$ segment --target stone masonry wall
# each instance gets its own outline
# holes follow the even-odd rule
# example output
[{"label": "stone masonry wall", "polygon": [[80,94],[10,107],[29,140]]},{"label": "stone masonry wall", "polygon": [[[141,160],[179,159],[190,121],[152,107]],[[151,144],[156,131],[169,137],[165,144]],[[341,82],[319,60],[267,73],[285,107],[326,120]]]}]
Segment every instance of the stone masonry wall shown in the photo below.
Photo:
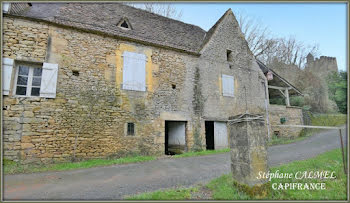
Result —
[{"label": "stone masonry wall", "polygon": [[[4,154],[7,159],[24,162],[45,162],[104,157],[118,157],[139,154],[164,154],[165,120],[186,121],[186,150],[200,150],[205,148],[205,120],[226,121],[230,116],[246,112],[264,113],[264,87],[262,83],[267,81],[264,77],[239,30],[238,23],[230,13],[218,27],[219,31],[212,38],[206,46],[200,57],[165,49],[121,40],[114,38],[17,18],[9,17],[4,18],[4,57],[12,58],[16,61],[25,61],[55,63],[59,66],[56,99],[34,97],[28,98],[12,96],[3,96],[3,127]],[[146,81],[147,91],[143,92],[122,90],[123,59],[122,55],[124,51],[146,54]],[[222,96],[221,74],[233,75],[235,79],[235,94],[234,98]],[[135,123],[135,136],[125,136],[127,122]],[[226,60],[226,49],[230,49],[236,54],[233,62],[229,64]]]},{"label": "stone masonry wall", "polygon": [[[283,124],[288,125],[303,125],[303,118],[302,109],[299,107],[287,107],[283,105],[270,105],[269,108],[269,115],[270,125],[282,125],[280,121],[281,118],[286,118],[286,122]],[[302,128],[277,127],[276,127],[271,127],[272,132],[271,133],[272,135],[277,134],[278,136],[285,137],[295,137],[299,136],[300,132],[301,132]]]},{"label": "stone masonry wall", "polygon": [[[15,60],[56,63],[59,65],[57,92],[56,98],[50,99],[36,97],[30,98],[20,98],[12,95],[3,97],[4,101],[3,109],[5,158],[17,161],[28,162],[43,162],[71,160],[75,155],[76,159],[112,156],[124,156],[128,154],[164,154],[164,119],[173,119],[180,114],[182,119],[188,121],[186,134],[191,135],[191,124],[192,100],[183,98],[187,88],[191,89],[191,78],[187,77],[185,61],[189,64],[197,58],[163,49],[145,46],[115,39],[21,19],[4,18],[4,57],[14,58]],[[147,55],[146,74],[147,92],[142,92],[121,90],[122,59],[121,55],[123,51],[133,51]],[[125,127],[127,122],[135,122],[136,136],[125,136]],[[79,71],[79,76],[73,75],[72,71]]]}]

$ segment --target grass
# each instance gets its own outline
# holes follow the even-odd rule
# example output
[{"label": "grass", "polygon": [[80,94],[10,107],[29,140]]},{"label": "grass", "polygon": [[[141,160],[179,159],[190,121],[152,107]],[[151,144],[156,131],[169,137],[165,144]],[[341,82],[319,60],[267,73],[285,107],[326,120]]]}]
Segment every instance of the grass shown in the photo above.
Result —
[{"label": "grass", "polygon": [[[265,199],[276,200],[345,200],[347,196],[347,178],[343,170],[341,152],[339,148],[322,154],[311,159],[300,161],[295,161],[291,163],[273,168],[269,171],[274,172],[277,170],[284,173],[292,173],[294,174],[299,171],[335,171],[336,179],[321,180],[313,179],[295,179],[294,177],[289,179],[272,179],[270,184],[277,183],[289,183],[293,182],[302,183],[311,183],[322,182],[326,184],[326,190],[271,190]],[[252,197],[233,186],[233,180],[230,174],[228,174],[212,180],[205,186],[210,189],[212,195],[212,199],[217,200],[238,200],[259,199],[255,197]],[[139,194],[131,197],[127,197],[127,199],[148,200],[168,200],[172,199],[181,200],[187,200],[192,199],[190,195],[192,190],[198,190],[198,186],[193,188],[184,188],[180,190],[177,189],[161,190],[155,192]],[[179,197],[175,195],[179,193]]]},{"label": "grass", "polygon": [[311,183],[322,182],[326,183],[326,190],[286,190],[282,191],[278,190],[273,190],[271,196],[273,199],[280,200],[286,199],[295,200],[345,200],[347,196],[347,178],[344,172],[342,160],[341,149],[337,149],[322,154],[314,158],[308,160],[300,161],[296,161],[289,164],[278,167],[272,168],[271,172],[275,172],[277,170],[283,171],[285,173],[294,173],[294,174],[298,171],[334,171],[336,175],[336,179],[321,180],[313,179],[306,179],[296,180],[295,178],[287,179],[273,179],[271,183],[280,183],[290,182]]},{"label": "grass", "polygon": [[212,198],[216,200],[247,200],[251,199],[250,196],[240,191],[235,187],[233,187],[233,180],[230,174],[226,174],[209,182],[207,186],[212,192]]},{"label": "grass", "polygon": [[[133,157],[128,157],[116,159],[93,159],[84,161],[76,162],[70,162],[50,164],[29,164],[25,165],[21,164],[8,160],[4,159],[4,174],[32,173],[36,172],[55,171],[61,171],[79,169],[89,168],[101,166],[105,166],[117,164],[121,164],[141,162],[149,161],[154,160],[158,157],[154,156],[135,156]],[[220,150],[210,150],[195,152],[188,152],[181,154],[173,156],[174,158],[178,158],[196,156],[200,156],[214,154],[229,152],[230,149],[222,149]]]},{"label": "grass", "polygon": [[308,133],[304,135],[300,135],[300,136],[295,138],[281,137],[273,136],[271,140],[268,142],[268,146],[278,145],[294,143],[295,142],[301,141],[311,136],[312,135],[314,134],[312,133]]},{"label": "grass", "polygon": [[311,116],[311,124],[317,126],[337,126],[345,124],[347,121],[347,115],[345,114],[315,114]]},{"label": "grass", "polygon": [[216,154],[228,152],[231,150],[228,148],[224,148],[226,149],[212,150],[207,150],[195,152],[188,152],[181,154],[175,155],[172,157],[177,158],[189,157],[198,156],[208,155],[215,154]]},{"label": "grass", "polygon": [[194,192],[198,191],[198,188],[196,187],[192,187],[194,188],[180,188],[176,189],[160,190],[155,192],[147,193],[143,193],[138,195],[132,196],[125,198],[128,200],[179,200],[190,199],[191,197],[191,193]]},{"label": "grass", "polygon": [[24,165],[9,161],[8,160],[4,161],[4,174],[30,173],[36,172],[55,171],[59,171],[79,169],[89,168],[94,167],[101,166],[105,166],[117,164],[123,164],[130,163],[143,162],[157,159],[153,156],[136,156],[134,157],[128,157],[116,159],[93,159],[84,161],[76,162],[71,162],[51,164],[44,165],[44,164],[37,165],[32,164]]},{"label": "grass", "polygon": [[[345,114],[314,114],[312,115],[311,116],[311,125],[316,126],[338,126],[346,124],[347,120],[347,115]],[[271,140],[269,141],[268,145],[271,146],[273,145],[288,144],[304,140],[305,139],[318,132],[322,131],[322,129],[303,129],[298,137],[293,138],[281,137],[273,136]]]}]

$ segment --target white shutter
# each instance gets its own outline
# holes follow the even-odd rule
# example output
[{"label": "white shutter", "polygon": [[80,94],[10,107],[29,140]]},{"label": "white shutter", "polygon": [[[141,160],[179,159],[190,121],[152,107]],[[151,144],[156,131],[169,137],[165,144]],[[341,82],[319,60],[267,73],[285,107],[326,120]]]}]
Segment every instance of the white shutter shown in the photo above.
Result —
[{"label": "white shutter", "polygon": [[233,97],[234,95],[234,77],[232,76],[226,75],[222,75],[222,84],[223,92],[223,96],[228,96]]},{"label": "white shutter", "polygon": [[146,84],[145,79],[146,75],[145,71],[146,61],[146,57],[144,54],[140,54],[129,52],[124,52],[123,55],[123,89],[141,91],[146,91]]},{"label": "white shutter", "polygon": [[40,92],[40,97],[53,98],[57,97],[56,96],[56,89],[58,73],[58,64],[44,63],[43,65],[42,76]]},{"label": "white shutter", "polygon": [[3,95],[9,95],[10,88],[12,75],[14,60],[9,58],[3,58],[3,69],[2,73],[3,75],[2,79]]}]

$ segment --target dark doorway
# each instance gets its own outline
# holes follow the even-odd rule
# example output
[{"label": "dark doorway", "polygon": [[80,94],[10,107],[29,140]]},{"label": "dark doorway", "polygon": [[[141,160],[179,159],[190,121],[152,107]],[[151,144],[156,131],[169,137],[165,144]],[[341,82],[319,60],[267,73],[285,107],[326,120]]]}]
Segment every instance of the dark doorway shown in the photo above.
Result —
[{"label": "dark doorway", "polygon": [[169,122],[165,121],[165,153],[166,155],[170,155],[168,149],[168,144],[169,146],[168,139],[168,135],[169,137],[168,133],[169,129],[168,131],[168,123]]},{"label": "dark doorway", "polygon": [[214,122],[212,121],[205,121],[205,125],[206,141],[206,149],[209,150],[213,150],[215,149],[214,144]]},{"label": "dark doorway", "polygon": [[186,129],[186,122],[184,121],[165,121],[165,154],[168,155],[182,154],[185,150],[186,143],[185,139]]}]

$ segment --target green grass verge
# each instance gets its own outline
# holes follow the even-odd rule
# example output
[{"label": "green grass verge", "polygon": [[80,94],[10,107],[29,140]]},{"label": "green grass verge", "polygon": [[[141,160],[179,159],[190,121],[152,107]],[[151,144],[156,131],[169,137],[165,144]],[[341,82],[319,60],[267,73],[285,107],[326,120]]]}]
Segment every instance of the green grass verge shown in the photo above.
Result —
[{"label": "green grass verge", "polygon": [[[101,166],[105,166],[117,164],[134,163],[138,162],[142,162],[154,160],[158,157],[154,156],[136,156],[134,157],[130,157],[115,159],[93,159],[84,161],[76,162],[70,162],[51,164],[31,164],[25,165],[21,164],[8,160],[4,159],[4,174],[30,173],[38,172],[53,171],[59,171],[79,169],[89,168]],[[200,156],[214,154],[229,152],[230,149],[222,149],[220,150],[210,150],[195,152],[188,152],[181,154],[173,156],[174,158],[178,158],[196,156]]]},{"label": "green grass verge", "polygon": [[294,143],[295,142],[301,141],[311,136],[312,135],[314,134],[312,133],[308,133],[304,135],[300,135],[299,137],[293,138],[286,138],[282,137],[278,138],[279,137],[273,136],[272,139],[268,142],[268,146],[278,145]]},{"label": "green grass verge", "polygon": [[287,199],[294,200],[345,200],[347,195],[347,178],[344,172],[342,160],[341,149],[337,149],[322,154],[314,158],[302,161],[296,161],[286,165],[283,165],[279,167],[275,167],[271,169],[271,172],[275,172],[277,170],[283,171],[285,173],[292,173],[294,174],[298,171],[334,171],[336,175],[336,179],[326,179],[322,180],[316,179],[304,179],[296,180],[294,177],[290,179],[273,179],[270,183],[284,183],[289,182],[311,183],[322,182],[326,184],[326,190],[272,190],[271,198],[279,200]]},{"label": "green grass verge", "polygon": [[24,165],[9,161],[5,161],[3,169],[4,169],[4,174],[30,173],[36,172],[53,171],[59,171],[79,169],[90,168],[92,167],[103,166],[118,164],[122,164],[148,161],[157,159],[153,156],[136,156],[134,157],[128,157],[116,159],[93,159],[84,161],[50,164],[45,165],[41,164],[40,165],[36,164],[36,165],[32,164]]},{"label": "green grass verge", "polygon": [[177,158],[188,157],[199,156],[215,154],[223,153],[228,152],[231,150],[228,148],[224,148],[226,149],[212,150],[207,150],[195,152],[188,152],[181,154],[175,155],[172,157]]},{"label": "green grass verge", "polygon": [[191,197],[191,193],[194,192],[198,191],[198,188],[196,187],[192,187],[194,188],[181,188],[175,189],[161,190],[149,193],[143,193],[138,195],[127,197],[124,199],[131,200],[179,200],[190,199]]},{"label": "green grass verge", "polygon": [[[311,125],[316,126],[338,126],[346,124],[347,120],[347,115],[345,114],[313,114],[311,117]],[[318,132],[322,131],[322,129],[303,129],[298,137],[292,138],[279,137],[273,136],[271,140],[268,142],[268,146],[286,144],[288,144],[296,142],[301,141],[309,137]]]},{"label": "green grass verge", "polygon": [[311,121],[312,125],[319,126],[337,126],[345,124],[347,121],[347,115],[345,114],[313,114],[311,117]]},{"label": "green grass verge", "polygon": [[[311,159],[301,161],[297,161],[277,167],[271,168],[271,172],[278,170],[283,173],[292,173],[294,174],[299,171],[335,171],[336,179],[321,180],[315,179],[304,179],[298,180],[294,178],[286,179],[272,179],[271,184],[276,183],[289,183],[293,182],[300,183],[311,183],[322,182],[326,184],[326,190],[271,190],[268,197],[264,199],[277,200],[345,200],[347,193],[346,186],[347,188],[347,178],[343,171],[342,158],[340,149],[336,149],[322,154]],[[233,185],[233,181],[232,177],[229,173],[228,175],[224,175],[211,181],[205,186],[211,190],[212,199],[217,200],[241,200],[256,199],[255,197],[251,197],[244,192],[240,191],[235,187]],[[182,189],[178,192],[175,190],[162,190],[154,192],[140,194],[132,197],[128,197],[127,199],[150,200],[168,200],[173,199],[180,200],[186,200],[191,199],[191,190],[199,188],[186,188]],[[179,192],[179,196],[175,195]]]}]

